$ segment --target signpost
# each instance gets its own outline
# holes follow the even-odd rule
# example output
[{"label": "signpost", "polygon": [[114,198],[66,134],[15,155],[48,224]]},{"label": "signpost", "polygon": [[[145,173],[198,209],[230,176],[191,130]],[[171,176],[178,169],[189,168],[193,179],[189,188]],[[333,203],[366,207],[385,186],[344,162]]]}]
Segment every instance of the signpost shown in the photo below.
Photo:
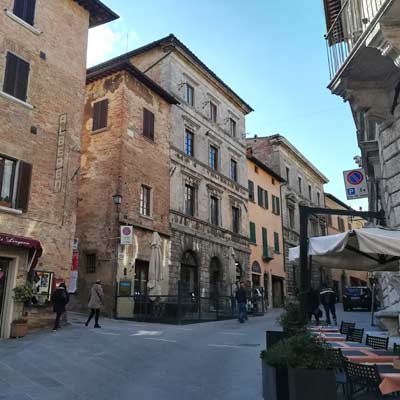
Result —
[{"label": "signpost", "polygon": [[120,229],[120,244],[123,245],[131,245],[133,242],[133,230],[132,226],[121,226]]},{"label": "signpost", "polygon": [[349,170],[343,172],[344,179],[346,191],[346,195],[348,200],[357,199],[368,197],[368,190],[367,181],[364,170],[361,168],[357,169]]}]

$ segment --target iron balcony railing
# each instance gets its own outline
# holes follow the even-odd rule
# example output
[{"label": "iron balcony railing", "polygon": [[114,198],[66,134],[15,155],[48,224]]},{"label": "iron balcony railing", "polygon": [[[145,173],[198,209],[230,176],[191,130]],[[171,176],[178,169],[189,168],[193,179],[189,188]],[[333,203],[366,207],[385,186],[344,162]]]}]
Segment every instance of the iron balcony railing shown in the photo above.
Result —
[{"label": "iron balcony railing", "polygon": [[326,17],[329,30],[325,36],[327,49],[330,79],[332,79],[343,65],[354,47],[385,5],[392,0],[326,0]]}]

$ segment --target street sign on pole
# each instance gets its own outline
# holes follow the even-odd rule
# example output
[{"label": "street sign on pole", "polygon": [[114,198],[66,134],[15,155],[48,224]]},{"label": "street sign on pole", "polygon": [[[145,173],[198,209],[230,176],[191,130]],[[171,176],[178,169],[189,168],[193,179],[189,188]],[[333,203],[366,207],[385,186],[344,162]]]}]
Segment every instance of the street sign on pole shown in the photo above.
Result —
[{"label": "street sign on pole", "polygon": [[343,172],[344,180],[345,184],[346,194],[348,200],[357,199],[368,197],[368,189],[367,182],[364,170],[361,168],[357,169],[349,170]]},{"label": "street sign on pole", "polygon": [[120,244],[123,245],[131,245],[133,242],[133,230],[132,226],[121,226],[120,229]]}]

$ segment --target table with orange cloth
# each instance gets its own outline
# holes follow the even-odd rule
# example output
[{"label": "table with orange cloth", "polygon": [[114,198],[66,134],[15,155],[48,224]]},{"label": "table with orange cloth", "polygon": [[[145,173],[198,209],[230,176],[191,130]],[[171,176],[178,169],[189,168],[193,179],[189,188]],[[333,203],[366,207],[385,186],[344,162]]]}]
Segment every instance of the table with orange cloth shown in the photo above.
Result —
[{"label": "table with orange cloth", "polygon": [[395,368],[390,364],[388,365],[377,365],[378,371],[382,381],[379,387],[382,394],[386,395],[391,393],[400,391],[400,369]]}]

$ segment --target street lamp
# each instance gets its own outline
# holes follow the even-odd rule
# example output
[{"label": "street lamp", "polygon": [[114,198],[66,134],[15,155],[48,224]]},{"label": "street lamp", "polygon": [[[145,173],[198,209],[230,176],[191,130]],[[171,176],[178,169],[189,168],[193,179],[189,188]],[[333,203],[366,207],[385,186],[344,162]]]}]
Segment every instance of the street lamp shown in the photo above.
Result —
[{"label": "street lamp", "polygon": [[122,203],[122,195],[118,194],[116,194],[112,196],[114,204],[118,206],[119,205]]}]

